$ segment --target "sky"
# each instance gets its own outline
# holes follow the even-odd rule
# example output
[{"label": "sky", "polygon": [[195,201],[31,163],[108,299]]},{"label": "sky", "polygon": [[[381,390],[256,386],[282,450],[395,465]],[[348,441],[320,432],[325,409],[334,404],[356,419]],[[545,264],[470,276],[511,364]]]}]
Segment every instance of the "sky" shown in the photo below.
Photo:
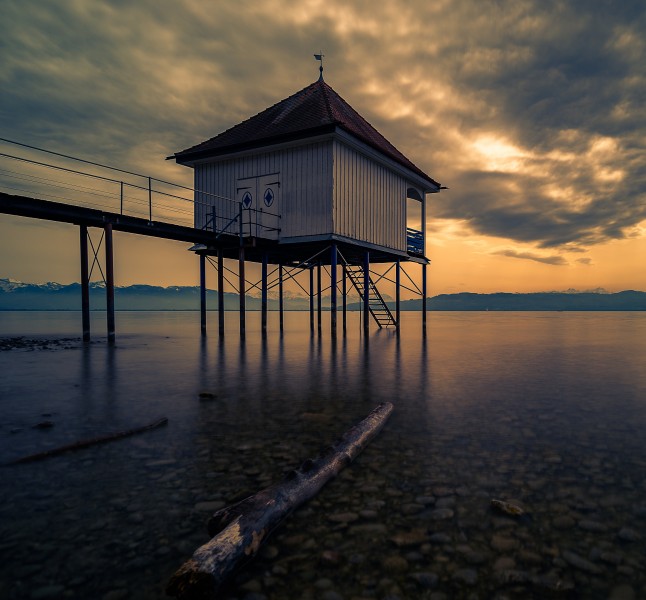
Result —
[{"label": "sky", "polygon": [[[319,67],[312,54],[324,51],[325,81],[421,169],[450,189],[428,197],[429,295],[460,292],[523,292],[602,288],[610,292],[646,288],[646,9],[643,0],[324,0],[172,0],[65,0],[3,0],[0,36],[0,137],[187,185],[192,183],[191,170],[164,159],[170,154],[211,137],[316,81]],[[78,227],[0,215],[0,276],[26,281],[68,283],[79,280]],[[117,233],[115,239],[116,284],[193,285],[199,283],[197,261],[184,244]],[[16,161],[0,157],[0,183],[15,186]],[[0,142],[0,153],[34,157],[26,149]]]}]

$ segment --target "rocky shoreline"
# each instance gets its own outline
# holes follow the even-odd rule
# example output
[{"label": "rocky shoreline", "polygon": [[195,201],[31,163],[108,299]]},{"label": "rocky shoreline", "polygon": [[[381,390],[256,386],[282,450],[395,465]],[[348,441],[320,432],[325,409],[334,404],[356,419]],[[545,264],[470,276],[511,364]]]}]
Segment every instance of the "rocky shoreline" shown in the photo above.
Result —
[{"label": "rocky shoreline", "polygon": [[23,336],[15,336],[17,337],[0,338],[0,352],[17,350],[28,351],[43,351],[78,348],[81,342],[81,338],[65,338],[37,339],[27,338]]}]

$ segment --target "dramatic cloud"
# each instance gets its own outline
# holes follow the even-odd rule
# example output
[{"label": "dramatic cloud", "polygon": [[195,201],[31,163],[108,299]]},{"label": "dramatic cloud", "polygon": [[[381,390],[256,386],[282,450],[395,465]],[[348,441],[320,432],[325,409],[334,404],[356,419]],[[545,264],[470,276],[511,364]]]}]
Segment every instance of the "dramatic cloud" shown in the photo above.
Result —
[{"label": "dramatic cloud", "polygon": [[[549,256],[542,256],[526,252],[520,252],[509,249],[507,250],[502,250],[494,252],[493,254],[516,258],[529,260],[545,264],[561,266],[569,264],[562,256],[555,255]],[[586,261],[590,259],[579,259],[579,261]]]},{"label": "dramatic cloud", "polygon": [[642,0],[532,0],[384,1],[307,0],[297,3],[275,0],[94,2],[79,0],[64,2],[6,0],[0,25],[0,84],[3,90],[0,112],[2,136],[188,183],[191,172],[163,160],[166,155],[208,138],[304,87],[319,75],[311,53],[324,49],[327,81],[422,169],[451,189],[431,199],[429,218],[460,222],[466,233],[504,238],[526,245],[529,253],[507,255],[561,265],[556,259],[541,259],[540,250],[581,251],[608,240],[642,236],[646,214],[646,70],[646,7]]}]

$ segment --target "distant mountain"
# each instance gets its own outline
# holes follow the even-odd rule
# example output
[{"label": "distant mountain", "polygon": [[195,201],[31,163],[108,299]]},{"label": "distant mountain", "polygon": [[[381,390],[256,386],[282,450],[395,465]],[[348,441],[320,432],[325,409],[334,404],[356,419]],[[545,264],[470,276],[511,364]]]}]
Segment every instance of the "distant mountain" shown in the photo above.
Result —
[{"label": "distant mountain", "polygon": [[[593,291],[579,292],[568,290],[564,292],[479,294],[473,293],[443,294],[427,299],[428,310],[452,311],[646,311],[646,292],[626,291],[612,294],[600,289]],[[80,283],[65,285],[53,282],[42,284],[30,284],[10,279],[0,279],[0,310],[80,310],[81,296]],[[115,306],[117,310],[199,310],[200,290],[198,286],[178,286],[164,287],[144,285],[115,287]],[[90,285],[90,305],[92,310],[105,310],[105,284],[92,281]],[[286,292],[284,298],[285,310],[309,310],[309,297]],[[224,293],[225,310],[238,310],[240,297],[235,293]],[[407,311],[421,310],[422,300],[401,301],[401,309]],[[218,307],[217,291],[207,289],[207,307],[212,310]],[[261,310],[261,298],[247,295],[246,306],[248,310]],[[349,310],[360,310],[361,306],[355,296],[348,306]],[[268,300],[269,310],[278,310],[278,301],[275,297]],[[322,299],[326,311],[329,306],[329,296]],[[384,296],[393,310],[395,304],[390,297]]]},{"label": "distant mountain", "polygon": [[[79,283],[66,285],[50,283],[40,285],[23,283],[12,279],[0,279],[0,310],[81,310],[81,287]],[[178,286],[164,287],[145,285],[134,285],[130,286],[115,287],[115,310],[199,310],[200,300],[200,288],[196,286]],[[90,282],[90,305],[92,310],[106,310],[105,286],[104,282]],[[309,299],[285,294],[285,306],[287,310],[306,310],[309,306]],[[239,306],[239,296],[235,293],[224,293],[225,310],[237,310]],[[209,309],[216,309],[218,305],[217,291],[207,289],[207,305]],[[261,299],[247,295],[246,306],[248,310],[261,310]],[[269,309],[278,309],[278,299],[269,299]]]},{"label": "distant mountain", "polygon": [[[634,291],[624,291],[616,293],[598,292],[576,292],[569,290],[565,292],[523,293],[502,293],[482,294],[472,293],[442,294],[426,300],[428,310],[451,311],[637,311],[646,310],[646,292]],[[422,303],[421,299],[401,302],[401,310],[421,310]]]}]

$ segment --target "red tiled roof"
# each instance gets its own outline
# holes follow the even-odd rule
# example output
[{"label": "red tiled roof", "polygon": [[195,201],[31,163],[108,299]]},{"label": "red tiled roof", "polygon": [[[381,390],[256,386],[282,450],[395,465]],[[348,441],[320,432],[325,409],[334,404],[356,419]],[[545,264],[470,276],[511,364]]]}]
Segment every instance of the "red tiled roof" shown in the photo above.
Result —
[{"label": "red tiled roof", "polygon": [[194,146],[176,153],[172,156],[180,163],[296,139],[300,139],[334,131],[337,127],[344,130],[434,185],[440,185],[432,179],[402,154],[324,81],[320,79],[298,92],[252,117],[212,138]]}]

